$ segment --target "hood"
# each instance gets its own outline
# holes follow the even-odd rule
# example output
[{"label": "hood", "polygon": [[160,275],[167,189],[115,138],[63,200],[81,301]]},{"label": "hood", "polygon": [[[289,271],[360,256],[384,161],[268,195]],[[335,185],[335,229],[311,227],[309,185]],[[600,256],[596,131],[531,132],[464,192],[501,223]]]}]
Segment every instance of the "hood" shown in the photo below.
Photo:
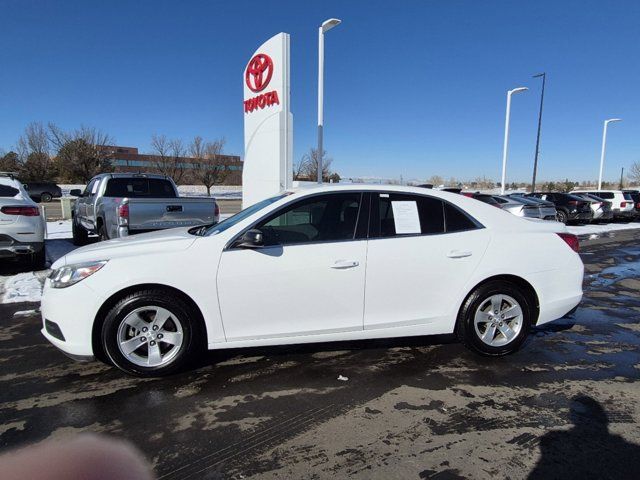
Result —
[{"label": "hood", "polygon": [[114,239],[85,246],[71,252],[54,263],[51,268],[55,269],[65,265],[91,261],[107,260],[118,258],[180,251],[186,249],[194,243],[198,237],[192,235],[188,232],[192,227],[183,227],[152,232]]}]

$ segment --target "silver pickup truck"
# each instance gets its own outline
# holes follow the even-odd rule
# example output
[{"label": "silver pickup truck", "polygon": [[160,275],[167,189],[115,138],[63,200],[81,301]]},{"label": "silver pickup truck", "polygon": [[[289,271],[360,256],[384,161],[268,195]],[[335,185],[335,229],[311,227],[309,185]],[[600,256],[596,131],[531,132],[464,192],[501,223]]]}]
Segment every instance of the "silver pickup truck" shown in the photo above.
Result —
[{"label": "silver pickup truck", "polygon": [[96,234],[103,240],[156,230],[217,223],[219,219],[219,209],[214,198],[180,198],[175,184],[171,178],[162,175],[114,173],[98,175],[92,178],[84,190],[71,190],[70,194],[77,197],[73,210],[72,228],[74,245],[82,245],[86,243],[88,234]]}]

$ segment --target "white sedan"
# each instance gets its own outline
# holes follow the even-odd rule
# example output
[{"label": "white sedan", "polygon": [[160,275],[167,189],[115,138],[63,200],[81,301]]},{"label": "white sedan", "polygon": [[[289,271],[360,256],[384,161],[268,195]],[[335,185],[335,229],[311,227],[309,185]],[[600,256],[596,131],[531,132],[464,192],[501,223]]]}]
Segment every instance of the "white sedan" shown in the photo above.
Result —
[{"label": "white sedan", "polygon": [[454,333],[473,351],[495,356],[511,353],[522,345],[531,327],[560,318],[579,305],[582,295],[583,265],[577,251],[579,242],[558,222],[527,221],[471,198],[452,193],[408,187],[354,185],[318,187],[268,198],[211,227],[175,229],[109,241],[77,249],[56,262],[43,290],[42,312],[45,338],[76,360],[98,357],[130,373],[146,376],[164,375],[185,367],[197,350]]}]

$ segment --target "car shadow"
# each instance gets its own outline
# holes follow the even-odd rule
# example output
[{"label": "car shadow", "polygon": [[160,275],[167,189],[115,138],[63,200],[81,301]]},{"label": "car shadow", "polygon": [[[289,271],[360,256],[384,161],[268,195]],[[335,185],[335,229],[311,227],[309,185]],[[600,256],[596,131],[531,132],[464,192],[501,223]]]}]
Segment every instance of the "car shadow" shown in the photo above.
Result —
[{"label": "car shadow", "polygon": [[252,347],[208,350],[197,355],[191,367],[195,369],[213,365],[237,357],[265,356],[274,357],[292,355],[309,355],[321,352],[350,351],[384,349],[403,347],[414,347],[435,346],[454,343],[458,342],[457,336],[450,334],[437,335],[360,340],[325,342],[301,344]]},{"label": "car shadow", "polygon": [[[573,398],[570,405],[569,418],[574,427],[568,430],[556,430],[546,433],[540,440],[541,457],[529,475],[528,480],[569,479],[596,479],[600,478],[635,479],[640,477],[640,446],[626,441],[621,436],[609,433],[609,417],[600,403],[585,394]],[[634,422],[630,417],[629,422]]]}]

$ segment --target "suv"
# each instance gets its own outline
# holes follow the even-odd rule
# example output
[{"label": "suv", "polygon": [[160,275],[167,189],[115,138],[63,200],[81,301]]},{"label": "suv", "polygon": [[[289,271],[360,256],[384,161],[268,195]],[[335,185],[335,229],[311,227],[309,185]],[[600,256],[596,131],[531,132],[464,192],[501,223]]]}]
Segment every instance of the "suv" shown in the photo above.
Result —
[{"label": "suv", "polygon": [[640,191],[638,190],[623,190],[624,195],[625,194],[629,194],[633,200],[634,201],[635,213],[636,219],[640,219]]},{"label": "suv", "polygon": [[625,193],[620,190],[575,190],[571,193],[587,193],[611,202],[612,203],[613,217],[615,219],[620,219],[631,220],[636,216],[635,203],[630,193]]},{"label": "suv", "polygon": [[24,184],[24,187],[33,201],[48,203],[54,198],[62,198],[62,191],[59,186],[52,182],[28,182]]},{"label": "suv", "polygon": [[582,198],[567,193],[547,192],[537,192],[526,195],[532,197],[552,202],[556,208],[558,221],[566,224],[570,222],[591,222],[593,215],[590,202]]},{"label": "suv", "polygon": [[10,173],[0,173],[0,259],[18,259],[26,257],[30,259],[34,269],[41,269],[45,267],[46,258],[44,241],[45,227],[45,222],[36,203],[31,199],[20,182]]}]

